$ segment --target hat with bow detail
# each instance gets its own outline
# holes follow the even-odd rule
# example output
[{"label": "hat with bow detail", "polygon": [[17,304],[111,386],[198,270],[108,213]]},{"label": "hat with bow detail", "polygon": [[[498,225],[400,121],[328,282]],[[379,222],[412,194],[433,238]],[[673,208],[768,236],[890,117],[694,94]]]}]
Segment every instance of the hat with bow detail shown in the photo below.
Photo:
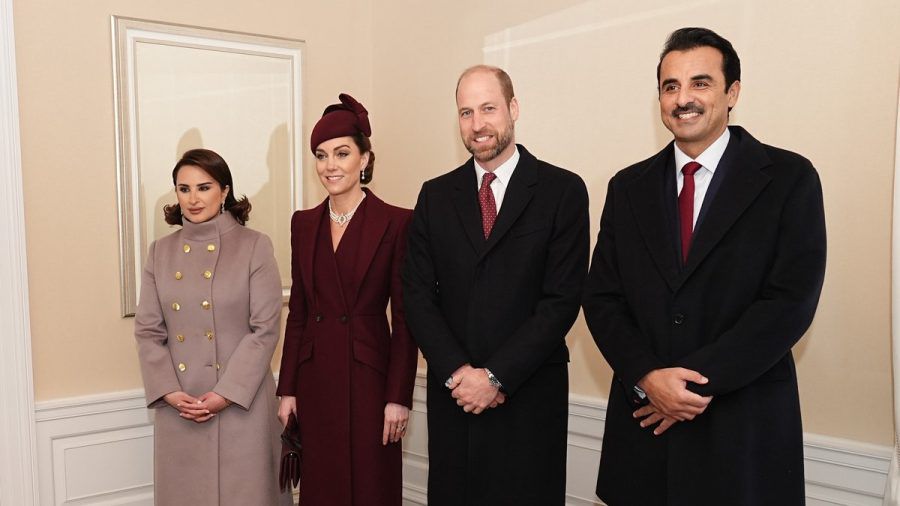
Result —
[{"label": "hat with bow detail", "polygon": [[343,93],[338,96],[341,103],[329,105],[324,111],[322,116],[313,129],[310,141],[310,146],[313,153],[321,143],[334,138],[356,135],[360,133],[366,137],[371,137],[371,128],[368,117],[368,112],[364,106],[349,95]]}]

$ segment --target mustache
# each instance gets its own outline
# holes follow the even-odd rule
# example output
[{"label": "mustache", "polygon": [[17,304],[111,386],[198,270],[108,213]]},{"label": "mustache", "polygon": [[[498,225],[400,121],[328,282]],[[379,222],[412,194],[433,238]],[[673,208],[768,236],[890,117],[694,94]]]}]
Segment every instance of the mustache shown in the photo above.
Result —
[{"label": "mustache", "polygon": [[697,105],[692,102],[683,106],[679,106],[675,108],[672,112],[672,116],[675,117],[682,114],[692,113],[696,113],[700,114],[704,113],[704,108]]},{"label": "mustache", "polygon": [[477,131],[472,132],[469,137],[473,138],[478,137],[484,135],[497,135],[497,131],[494,129],[489,127],[485,127]]}]

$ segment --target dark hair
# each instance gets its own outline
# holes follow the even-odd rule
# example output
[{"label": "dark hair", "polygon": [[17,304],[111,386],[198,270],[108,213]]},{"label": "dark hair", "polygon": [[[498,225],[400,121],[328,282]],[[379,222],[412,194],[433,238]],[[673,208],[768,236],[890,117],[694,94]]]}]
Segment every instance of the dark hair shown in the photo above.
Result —
[{"label": "dark hair", "polygon": [[515,95],[511,79],[507,72],[500,68],[495,66],[480,64],[467,68],[460,76],[457,82],[456,92],[458,93],[459,86],[463,78],[473,73],[481,71],[485,71],[493,74],[500,84],[501,90],[508,107]]},{"label": "dark hair", "polygon": [[[184,153],[173,169],[172,174],[173,184],[177,184],[177,175],[181,167],[189,165],[198,167],[208,174],[219,184],[221,189],[229,188],[224,205],[224,209],[230,212],[242,226],[248,221],[250,211],[252,207],[247,197],[243,196],[240,200],[236,200],[231,172],[225,160],[215,152],[205,149],[193,149]],[[175,204],[164,206],[164,213],[165,221],[171,225],[183,225],[182,213],[179,204]]]},{"label": "dark hair", "polygon": [[711,47],[719,51],[723,58],[722,69],[725,79],[725,89],[726,93],[735,81],[739,81],[741,77],[740,60],[735,50],[729,41],[709,29],[694,27],[686,27],[674,31],[669,37],[660,56],[656,74],[657,78],[657,85],[659,85],[661,63],[665,56],[672,51],[685,51],[706,46]]},{"label": "dark hair", "polygon": [[375,155],[371,148],[371,140],[361,132],[358,132],[351,137],[359,150],[361,155],[367,153],[369,154],[367,166],[361,171],[361,184],[367,184],[371,182],[373,178],[375,158]]}]

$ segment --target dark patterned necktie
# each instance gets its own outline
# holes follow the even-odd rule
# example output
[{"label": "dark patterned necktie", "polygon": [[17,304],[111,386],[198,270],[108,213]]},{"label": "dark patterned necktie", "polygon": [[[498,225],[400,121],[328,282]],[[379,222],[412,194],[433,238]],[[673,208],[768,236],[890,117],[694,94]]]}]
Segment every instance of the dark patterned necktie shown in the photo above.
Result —
[{"label": "dark patterned necktie", "polygon": [[495,198],[490,186],[492,181],[496,179],[496,175],[490,172],[486,172],[483,177],[481,186],[479,192],[479,200],[481,209],[484,238],[488,238],[496,220],[497,212]]},{"label": "dark patterned necktie", "polygon": [[695,185],[694,174],[703,166],[697,162],[693,161],[686,164],[682,170],[684,180],[683,187],[678,199],[681,238],[682,262],[686,264],[691,244],[693,229],[694,201]]}]

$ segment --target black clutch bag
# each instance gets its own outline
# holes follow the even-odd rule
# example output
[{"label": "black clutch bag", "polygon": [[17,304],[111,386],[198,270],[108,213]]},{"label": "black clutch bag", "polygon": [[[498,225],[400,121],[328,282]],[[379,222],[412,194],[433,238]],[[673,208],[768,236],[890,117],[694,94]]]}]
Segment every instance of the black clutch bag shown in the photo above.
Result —
[{"label": "black clutch bag", "polygon": [[281,436],[282,446],[279,481],[282,492],[286,490],[290,482],[295,487],[298,485],[300,480],[300,467],[302,450],[302,446],[300,442],[300,432],[299,423],[295,414],[291,413],[289,416],[288,421]]}]

